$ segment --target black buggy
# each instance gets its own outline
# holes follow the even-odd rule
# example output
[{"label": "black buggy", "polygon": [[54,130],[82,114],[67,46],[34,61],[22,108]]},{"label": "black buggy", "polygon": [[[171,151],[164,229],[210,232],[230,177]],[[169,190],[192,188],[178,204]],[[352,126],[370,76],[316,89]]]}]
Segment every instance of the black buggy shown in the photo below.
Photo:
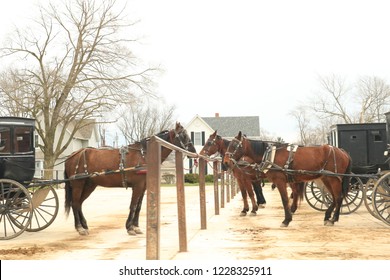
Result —
[{"label": "black buggy", "polygon": [[12,117],[0,117],[0,240],[10,239],[19,235],[25,231],[38,231],[46,228],[53,222],[57,215],[58,211],[58,197],[54,188],[50,184],[39,183],[35,185],[33,181],[35,170],[35,160],[34,133],[35,119]]}]

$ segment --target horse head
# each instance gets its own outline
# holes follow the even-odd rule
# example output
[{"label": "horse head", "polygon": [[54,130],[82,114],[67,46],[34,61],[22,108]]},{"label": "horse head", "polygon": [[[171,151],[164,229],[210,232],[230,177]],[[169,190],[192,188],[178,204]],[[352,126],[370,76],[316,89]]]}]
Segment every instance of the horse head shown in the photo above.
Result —
[{"label": "horse head", "polygon": [[173,144],[188,151],[188,152],[195,153],[196,153],[196,150],[192,142],[190,137],[187,132],[184,128],[180,123],[181,122],[176,122],[176,125],[174,130],[175,136]]},{"label": "horse head", "polygon": [[212,134],[211,134],[199,154],[205,156],[210,156],[216,154],[217,152],[221,152],[221,142],[223,141],[222,137],[217,134],[217,130]]},{"label": "horse head", "polygon": [[231,168],[232,168],[236,165],[238,161],[244,154],[243,145],[242,141],[245,139],[240,131],[236,137],[232,139],[232,140],[229,145],[223,159],[223,163]]}]

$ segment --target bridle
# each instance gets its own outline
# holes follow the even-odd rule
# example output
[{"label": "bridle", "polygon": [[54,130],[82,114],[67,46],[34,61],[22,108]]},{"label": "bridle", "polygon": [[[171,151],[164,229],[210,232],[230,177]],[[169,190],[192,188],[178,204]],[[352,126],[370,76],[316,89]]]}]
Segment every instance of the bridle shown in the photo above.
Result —
[{"label": "bridle", "polygon": [[234,165],[237,165],[238,163],[236,159],[234,158],[236,154],[241,148],[242,151],[242,141],[237,139],[238,138],[233,138],[229,146],[230,147],[234,148],[234,151],[232,152],[227,151],[225,154],[225,156],[228,156],[229,160],[233,162]]},{"label": "bridle", "polygon": [[218,137],[216,134],[215,136],[212,140],[208,140],[203,151],[204,151],[206,156],[210,156],[209,151],[211,146],[212,147],[213,145],[217,145],[216,140],[217,136]]},{"label": "bridle", "polygon": [[[174,139],[180,145],[176,145],[182,148],[187,151],[188,151],[190,145],[193,145],[192,140],[191,142],[190,136],[189,138],[185,129],[181,129],[178,133],[174,128],[173,130],[175,134]],[[184,143],[182,142],[186,139],[184,138],[188,138],[188,141]],[[172,142],[174,142],[173,140]]]}]

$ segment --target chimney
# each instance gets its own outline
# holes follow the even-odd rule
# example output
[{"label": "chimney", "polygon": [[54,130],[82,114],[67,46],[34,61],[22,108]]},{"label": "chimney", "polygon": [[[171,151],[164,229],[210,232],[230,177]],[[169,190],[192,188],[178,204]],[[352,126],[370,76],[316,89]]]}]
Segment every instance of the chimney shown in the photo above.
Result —
[{"label": "chimney", "polygon": [[219,117],[219,113],[215,113],[215,117],[218,118]]}]

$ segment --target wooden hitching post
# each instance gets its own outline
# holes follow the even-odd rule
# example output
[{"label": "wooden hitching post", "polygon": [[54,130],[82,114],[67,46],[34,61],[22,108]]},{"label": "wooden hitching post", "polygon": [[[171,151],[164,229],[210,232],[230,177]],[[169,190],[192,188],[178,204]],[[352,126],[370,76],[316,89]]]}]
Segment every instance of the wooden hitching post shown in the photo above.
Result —
[{"label": "wooden hitching post", "polygon": [[185,200],[184,177],[183,155],[182,152],[177,151],[175,152],[176,170],[176,178],[177,196],[178,218],[179,242],[179,252],[187,252],[187,238],[186,221]]},{"label": "wooden hitching post", "polygon": [[160,256],[160,180],[161,150],[160,145],[157,140],[155,136],[152,136],[150,140],[148,141],[147,146],[146,163],[147,161],[147,174],[146,178],[147,182],[147,220],[146,243],[146,260],[159,260]]},{"label": "wooden hitching post", "polygon": [[206,163],[205,159],[204,159],[200,157],[199,160],[199,185],[200,205],[200,211],[201,229],[207,229],[207,223],[206,204],[206,200],[205,181],[205,171]]}]

